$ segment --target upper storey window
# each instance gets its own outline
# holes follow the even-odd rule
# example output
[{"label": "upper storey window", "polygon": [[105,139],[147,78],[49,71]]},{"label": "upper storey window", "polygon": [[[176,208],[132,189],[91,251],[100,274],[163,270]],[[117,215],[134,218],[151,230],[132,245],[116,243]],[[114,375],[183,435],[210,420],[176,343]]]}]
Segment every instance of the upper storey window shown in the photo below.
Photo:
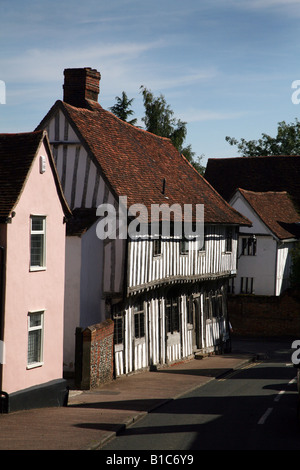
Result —
[{"label": "upper storey window", "polygon": [[225,239],[225,251],[228,252],[232,252],[232,240],[233,234],[231,226],[226,228]]},{"label": "upper storey window", "polygon": [[31,216],[31,222],[30,245],[30,270],[38,270],[46,267],[46,216]]}]

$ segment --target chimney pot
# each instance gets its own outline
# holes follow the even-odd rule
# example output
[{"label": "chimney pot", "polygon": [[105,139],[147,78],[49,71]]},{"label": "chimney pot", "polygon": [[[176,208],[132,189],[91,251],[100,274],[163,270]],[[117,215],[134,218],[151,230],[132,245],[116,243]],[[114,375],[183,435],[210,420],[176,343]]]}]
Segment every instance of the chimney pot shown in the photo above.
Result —
[{"label": "chimney pot", "polygon": [[84,68],[64,69],[64,80],[63,91],[64,89],[63,101],[76,107],[87,107],[87,103],[86,100],[91,100],[97,102],[100,89],[99,85],[101,77],[100,73],[96,70],[88,67]]}]

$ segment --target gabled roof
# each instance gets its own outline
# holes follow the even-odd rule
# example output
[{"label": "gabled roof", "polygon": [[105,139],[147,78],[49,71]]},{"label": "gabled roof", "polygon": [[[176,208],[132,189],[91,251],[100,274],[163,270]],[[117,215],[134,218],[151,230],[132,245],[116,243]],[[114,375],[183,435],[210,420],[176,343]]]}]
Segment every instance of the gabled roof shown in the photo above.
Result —
[{"label": "gabled roof", "polygon": [[300,215],[287,192],[275,192],[271,191],[267,192],[256,192],[245,190],[240,188],[236,191],[242,195],[255,212],[276,237],[280,240],[294,238],[300,236]]},{"label": "gabled roof", "polygon": [[133,126],[121,120],[94,101],[88,101],[86,107],[77,108],[59,100],[54,105],[37,128],[43,128],[54,114],[60,110],[64,113],[76,133],[95,163],[100,169],[110,188],[116,196],[128,196],[128,206],[137,203],[145,205],[149,211],[151,204],[181,204],[192,204],[194,208],[196,204],[204,204],[204,217],[206,223],[247,225],[252,225],[249,221],[231,207],[174,147],[169,139],[160,137]]},{"label": "gabled roof", "polygon": [[296,204],[300,206],[300,156],[286,156],[280,155],[278,156],[244,157],[228,158],[219,158],[209,159],[205,173],[205,177],[216,190],[228,201],[231,197],[237,188],[242,188],[247,190],[260,192],[273,191],[287,191],[293,199]]},{"label": "gabled roof", "polygon": [[12,134],[0,134],[0,220],[3,222],[8,218],[15,207],[21,195],[27,180],[34,161],[37,155],[40,146],[43,140],[48,153],[53,174],[59,197],[66,215],[70,215],[70,210],[64,197],[52,155],[47,135],[45,131],[37,131],[35,132]]}]

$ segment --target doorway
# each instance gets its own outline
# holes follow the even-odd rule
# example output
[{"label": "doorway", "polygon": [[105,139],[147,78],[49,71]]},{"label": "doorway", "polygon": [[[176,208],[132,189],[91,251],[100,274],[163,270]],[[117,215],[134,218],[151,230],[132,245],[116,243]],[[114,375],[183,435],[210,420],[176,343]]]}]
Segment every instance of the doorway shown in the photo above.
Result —
[{"label": "doorway", "polygon": [[198,349],[202,349],[203,345],[202,338],[203,337],[202,326],[201,304],[201,300],[199,295],[198,297],[194,298],[193,301],[193,313],[194,335],[194,340],[195,348]]}]

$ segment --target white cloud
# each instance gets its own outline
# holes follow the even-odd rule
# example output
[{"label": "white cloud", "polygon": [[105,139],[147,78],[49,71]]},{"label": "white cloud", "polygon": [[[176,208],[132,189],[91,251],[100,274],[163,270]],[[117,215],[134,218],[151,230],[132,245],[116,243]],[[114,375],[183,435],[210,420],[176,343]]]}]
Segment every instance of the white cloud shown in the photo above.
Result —
[{"label": "white cloud", "polygon": [[0,78],[6,82],[11,103],[29,102],[33,100],[41,100],[53,95],[57,99],[62,99],[63,72],[65,68],[86,67],[96,68],[101,73],[100,92],[100,102],[111,104],[115,97],[123,91],[136,98],[142,85],[152,90],[155,94],[164,93],[168,90],[186,89],[193,84],[213,78],[218,74],[215,68],[193,68],[188,70],[177,65],[160,64],[156,54],[169,45],[167,41],[161,40],[148,42],[101,43],[91,46],[56,48],[50,49],[39,47],[27,49],[24,53],[1,58],[1,65],[4,73]]},{"label": "white cloud", "polygon": [[260,9],[274,7],[282,7],[286,8],[290,5],[295,5],[299,6],[299,0],[247,0],[243,3],[249,8],[256,8]]},{"label": "white cloud", "polygon": [[148,51],[160,46],[160,42],[146,43],[124,43],[120,44],[100,44],[96,46],[87,46],[82,48],[40,49],[36,48],[27,50],[21,55],[1,59],[1,66],[4,72],[3,77],[7,82],[21,82],[26,83],[50,81],[55,81],[59,80],[64,68],[73,67],[86,67],[90,66],[96,68],[94,64],[98,65],[102,62],[113,61],[117,63],[122,63],[131,60]]},{"label": "white cloud", "polygon": [[156,77],[151,80],[151,87],[157,90],[161,90],[178,87],[185,87],[194,83],[216,77],[217,73],[215,69],[211,68],[212,69],[205,69],[197,71],[184,74],[179,74],[177,69],[176,74],[171,70],[168,77]]},{"label": "white cloud", "polygon": [[239,9],[254,10],[260,11],[265,10],[269,10],[278,11],[285,15],[292,16],[296,15],[297,17],[300,15],[299,6],[299,0],[243,0],[242,2],[239,0],[227,0],[227,6],[233,6],[239,8]]}]

